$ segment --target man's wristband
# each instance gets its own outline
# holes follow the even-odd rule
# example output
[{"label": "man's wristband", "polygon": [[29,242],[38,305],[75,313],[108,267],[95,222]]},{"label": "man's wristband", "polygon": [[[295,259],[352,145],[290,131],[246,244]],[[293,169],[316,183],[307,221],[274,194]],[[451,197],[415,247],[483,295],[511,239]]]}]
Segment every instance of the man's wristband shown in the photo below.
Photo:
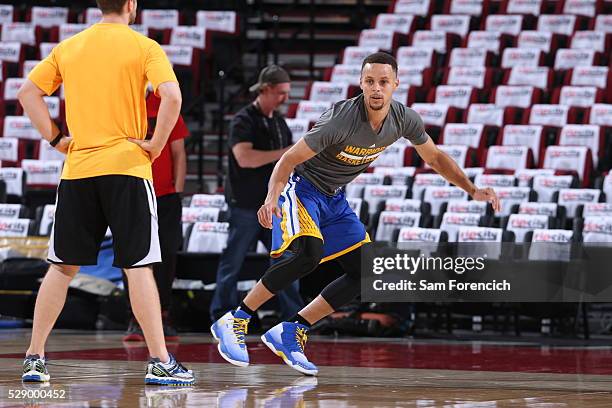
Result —
[{"label": "man's wristband", "polygon": [[55,147],[60,141],[64,136],[62,132],[60,132],[53,140],[49,141],[49,144],[53,147]]}]

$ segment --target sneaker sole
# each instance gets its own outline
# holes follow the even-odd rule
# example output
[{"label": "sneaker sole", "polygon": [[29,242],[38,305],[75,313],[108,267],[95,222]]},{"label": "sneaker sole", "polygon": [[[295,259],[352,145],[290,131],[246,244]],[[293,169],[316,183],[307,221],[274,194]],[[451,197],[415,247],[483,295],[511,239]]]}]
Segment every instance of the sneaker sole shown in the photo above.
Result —
[{"label": "sneaker sole", "polygon": [[285,364],[297,371],[305,375],[311,376],[315,376],[318,374],[318,370],[308,370],[301,367],[292,363],[286,356],[283,352],[276,349],[272,343],[268,342],[265,338],[265,334],[261,336],[262,342],[275,354],[280,357],[281,357]]},{"label": "sneaker sole", "polygon": [[35,372],[29,372],[22,375],[22,380],[23,382],[44,383],[49,381],[50,379],[50,375],[46,375]]},{"label": "sneaker sole", "polygon": [[148,385],[176,386],[192,386],[195,381],[194,379],[190,380],[183,380],[164,377],[159,377],[149,374],[147,374],[145,378],[145,384]]},{"label": "sneaker sole", "polygon": [[210,330],[214,338],[218,343],[217,350],[218,348],[219,353],[223,359],[230,363],[230,364],[241,367],[245,367],[249,365],[249,362],[245,362],[234,360],[232,359],[223,352],[221,348],[221,344],[220,340],[215,333],[214,326],[211,326]]}]

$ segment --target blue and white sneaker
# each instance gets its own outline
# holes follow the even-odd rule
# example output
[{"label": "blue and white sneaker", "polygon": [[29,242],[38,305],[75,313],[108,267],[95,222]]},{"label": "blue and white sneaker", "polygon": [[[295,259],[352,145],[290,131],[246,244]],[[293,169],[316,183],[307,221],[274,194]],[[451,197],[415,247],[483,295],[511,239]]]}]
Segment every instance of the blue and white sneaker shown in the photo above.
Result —
[{"label": "blue and white sneaker", "polygon": [[249,365],[249,358],[245,340],[245,336],[248,330],[248,325],[251,316],[241,310],[237,310],[228,312],[224,315],[211,326],[211,332],[214,338],[219,342],[218,347],[219,352],[225,360],[234,365],[243,367]]},{"label": "blue and white sneaker", "polygon": [[50,380],[50,376],[47,370],[46,365],[46,358],[42,358],[37,354],[33,355],[27,355],[24,360],[23,365],[22,382],[34,382],[38,383],[47,382]]},{"label": "blue and white sneaker", "polygon": [[307,335],[308,327],[298,323],[286,322],[281,322],[262,335],[261,339],[275,354],[281,357],[286,364],[298,371],[306,375],[317,375],[318,369],[313,363],[309,362],[304,353],[305,344],[307,340]]},{"label": "blue and white sneaker", "polygon": [[176,360],[172,354],[169,354],[170,360],[167,364],[161,362],[160,358],[151,358],[148,365],[145,380],[145,384],[150,385],[187,386],[194,385],[195,379],[192,370],[188,370],[180,363]]}]

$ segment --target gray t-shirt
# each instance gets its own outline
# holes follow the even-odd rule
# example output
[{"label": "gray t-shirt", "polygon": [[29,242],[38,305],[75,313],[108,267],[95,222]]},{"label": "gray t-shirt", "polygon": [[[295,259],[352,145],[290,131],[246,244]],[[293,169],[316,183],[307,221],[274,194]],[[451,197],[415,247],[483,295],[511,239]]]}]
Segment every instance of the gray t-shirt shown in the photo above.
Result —
[{"label": "gray t-shirt", "polygon": [[375,160],[385,149],[401,137],[405,137],[414,145],[424,144],[428,139],[422,120],[416,112],[397,101],[393,100],[388,114],[378,134],[374,132],[368,120],[363,95],[338,102],[322,115],[313,128],[303,136],[304,141],[317,155],[296,167],[296,171],[327,195],[332,195],[366,170],[371,162]]}]

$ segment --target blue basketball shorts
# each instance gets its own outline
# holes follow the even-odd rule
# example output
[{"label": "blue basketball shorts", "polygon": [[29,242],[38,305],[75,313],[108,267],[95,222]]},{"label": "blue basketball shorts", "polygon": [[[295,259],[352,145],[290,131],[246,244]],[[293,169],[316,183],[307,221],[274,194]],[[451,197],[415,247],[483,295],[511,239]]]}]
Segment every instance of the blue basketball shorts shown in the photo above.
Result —
[{"label": "blue basketball shorts", "polygon": [[294,173],[290,177],[286,186],[279,199],[278,205],[282,213],[282,219],[273,215],[272,244],[271,257],[278,257],[288,248],[293,240],[301,236],[312,236],[322,239],[324,244],[324,253],[321,262],[331,260],[351,251],[370,241],[369,237],[362,222],[350,207],[343,191],[333,196],[329,196],[319,191],[316,187],[303,177]]}]

